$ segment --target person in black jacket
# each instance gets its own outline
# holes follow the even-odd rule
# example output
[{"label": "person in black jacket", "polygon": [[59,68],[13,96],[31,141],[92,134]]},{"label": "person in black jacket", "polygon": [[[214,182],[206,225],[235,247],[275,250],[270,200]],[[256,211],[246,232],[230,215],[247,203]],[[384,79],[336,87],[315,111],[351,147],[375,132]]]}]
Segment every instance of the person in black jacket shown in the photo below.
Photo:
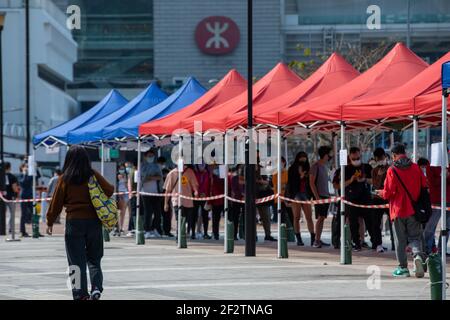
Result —
[{"label": "person in black jacket", "polygon": [[[307,201],[311,199],[311,195],[309,185],[309,174],[310,166],[306,152],[299,152],[296,156],[294,161],[288,170],[288,176],[287,197],[293,199],[303,201]],[[312,244],[315,238],[314,231],[314,224],[312,218],[312,209],[310,204],[303,204],[292,202],[293,221],[294,231],[296,235],[297,245],[302,246],[304,245],[301,237],[299,220],[300,219],[302,209],[307,223],[308,229],[311,235]]]}]

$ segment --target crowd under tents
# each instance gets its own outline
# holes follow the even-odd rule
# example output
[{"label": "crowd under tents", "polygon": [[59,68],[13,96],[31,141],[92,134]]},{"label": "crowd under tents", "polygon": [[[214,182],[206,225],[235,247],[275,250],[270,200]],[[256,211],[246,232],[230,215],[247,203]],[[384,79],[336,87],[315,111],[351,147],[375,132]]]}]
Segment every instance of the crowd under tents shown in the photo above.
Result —
[{"label": "crowd under tents", "polygon": [[153,83],[149,86],[137,96],[121,108],[111,113],[76,130],[70,131],[68,135],[68,144],[76,144],[94,142],[98,142],[104,139],[103,133],[105,128],[107,127],[123,121],[143,112],[148,109],[151,109],[158,104],[167,98],[167,94],[160,89],[156,83]]},{"label": "crowd under tents", "polygon": [[118,110],[128,103],[128,100],[121,95],[117,90],[113,89],[98,103],[87,111],[74,118],[44,132],[34,136],[32,141],[35,147],[42,145],[48,147],[53,147],[59,144],[68,144],[68,136],[69,132],[90,124]]},{"label": "crowd under tents", "polygon": [[[370,69],[360,74],[339,55],[334,54],[312,75],[303,81],[285,65],[280,63],[253,85],[253,104],[255,121],[259,126],[267,125],[276,129],[278,142],[277,157],[281,157],[280,141],[284,130],[288,131],[294,128],[303,128],[302,132],[335,131],[340,130],[341,151],[346,150],[345,137],[346,130],[390,130],[394,128],[404,129],[413,126],[414,142],[413,158],[417,160],[417,134],[419,125],[430,127],[440,125],[444,128],[443,116],[447,118],[447,113],[440,114],[442,101],[447,102],[447,98],[442,99],[441,76],[441,65],[450,59],[450,52],[430,66],[402,44],[396,44],[390,52]],[[207,133],[214,128],[225,134],[230,129],[237,127],[245,127],[247,123],[247,96],[246,82],[237,71],[232,70],[209,91],[198,89],[187,98],[180,93],[194,82],[186,84],[174,94],[156,105],[148,105],[146,110],[125,119],[119,117],[96,137],[108,141],[113,141],[123,137],[138,139],[138,162],[140,166],[140,143],[142,139],[153,139],[171,134],[177,129],[184,129],[191,133]],[[34,137],[33,141],[36,146],[49,144],[41,142],[51,138],[67,143],[67,133],[75,130],[81,134],[85,128],[87,133],[92,123],[119,109],[102,112],[107,101],[113,100],[114,90],[94,108],[82,115],[62,125]],[[341,245],[341,263],[345,263],[344,245]],[[201,121],[202,128],[200,132],[194,126],[195,121]],[[225,253],[229,244],[225,230]],[[281,164],[278,160],[278,177],[281,177]],[[280,210],[281,199],[277,196],[277,205]],[[341,243],[344,243],[344,233],[341,229]],[[344,211],[344,201],[341,201],[341,211]],[[179,98],[183,96],[183,102],[178,104]],[[279,178],[277,190],[281,190]],[[70,123],[80,118],[75,125]],[[346,167],[341,162],[341,171]],[[225,206],[227,206],[227,195],[225,195]],[[277,253],[280,258],[280,245]],[[341,228],[344,224],[341,220]]]}]

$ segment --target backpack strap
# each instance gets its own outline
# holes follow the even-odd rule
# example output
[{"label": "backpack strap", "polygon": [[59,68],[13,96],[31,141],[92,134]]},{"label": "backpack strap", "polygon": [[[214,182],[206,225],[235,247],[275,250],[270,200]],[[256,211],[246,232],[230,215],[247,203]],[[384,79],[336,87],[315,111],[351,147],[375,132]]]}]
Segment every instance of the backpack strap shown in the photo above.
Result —
[{"label": "backpack strap", "polygon": [[392,166],[392,169],[397,178],[405,191],[406,192],[408,197],[413,205],[414,207],[415,202],[412,197],[410,193],[403,182],[396,170],[395,167]]}]

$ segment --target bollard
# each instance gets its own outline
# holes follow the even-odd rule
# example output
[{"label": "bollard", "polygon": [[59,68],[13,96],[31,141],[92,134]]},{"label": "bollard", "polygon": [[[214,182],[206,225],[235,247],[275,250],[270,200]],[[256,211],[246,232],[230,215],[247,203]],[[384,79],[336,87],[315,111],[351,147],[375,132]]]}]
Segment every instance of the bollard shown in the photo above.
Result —
[{"label": "bollard", "polygon": [[442,266],[441,259],[439,254],[432,254],[427,258],[426,262],[428,266],[428,270],[431,284],[430,286],[431,300],[442,300]]},{"label": "bollard", "polygon": [[[136,223],[135,221],[136,235],[136,244],[139,245],[143,245],[145,244],[144,229],[144,215],[140,215],[138,220],[138,224],[136,227]],[[136,219],[135,220],[136,222]]]},{"label": "bollard", "polygon": [[186,217],[182,216],[181,218],[181,222],[180,226],[181,230],[180,244],[179,248],[187,248],[186,224]]},{"label": "bollard", "polygon": [[46,197],[47,199],[47,194],[46,192],[42,192],[41,197],[41,206],[40,211],[41,215],[41,219],[43,223],[46,223],[47,204]]},{"label": "bollard", "polygon": [[108,230],[106,230],[103,226],[103,237],[105,242],[109,242],[110,240],[110,235]]},{"label": "bollard", "polygon": [[227,221],[227,240],[226,253],[233,253],[234,251],[234,223],[230,221]]},{"label": "bollard", "polygon": [[348,224],[344,224],[344,239],[345,247],[344,264],[352,264],[352,243],[351,238],[350,227]]},{"label": "bollard", "polygon": [[285,225],[284,223],[280,225],[280,233],[279,237],[280,245],[280,257],[278,258],[288,258],[288,249],[287,236],[287,232],[286,223]]}]

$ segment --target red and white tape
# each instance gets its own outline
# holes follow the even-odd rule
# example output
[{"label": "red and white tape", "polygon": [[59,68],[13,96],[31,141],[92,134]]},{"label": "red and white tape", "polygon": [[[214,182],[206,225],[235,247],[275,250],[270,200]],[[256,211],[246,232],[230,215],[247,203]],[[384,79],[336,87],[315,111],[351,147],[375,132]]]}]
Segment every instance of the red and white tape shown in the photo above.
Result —
[{"label": "red and white tape", "polygon": [[288,198],[289,197],[280,196],[280,199],[290,202],[302,204],[312,204],[310,205],[319,204],[326,204],[330,203],[337,202],[342,198],[338,197],[333,197],[325,199],[313,200],[299,200]]}]

